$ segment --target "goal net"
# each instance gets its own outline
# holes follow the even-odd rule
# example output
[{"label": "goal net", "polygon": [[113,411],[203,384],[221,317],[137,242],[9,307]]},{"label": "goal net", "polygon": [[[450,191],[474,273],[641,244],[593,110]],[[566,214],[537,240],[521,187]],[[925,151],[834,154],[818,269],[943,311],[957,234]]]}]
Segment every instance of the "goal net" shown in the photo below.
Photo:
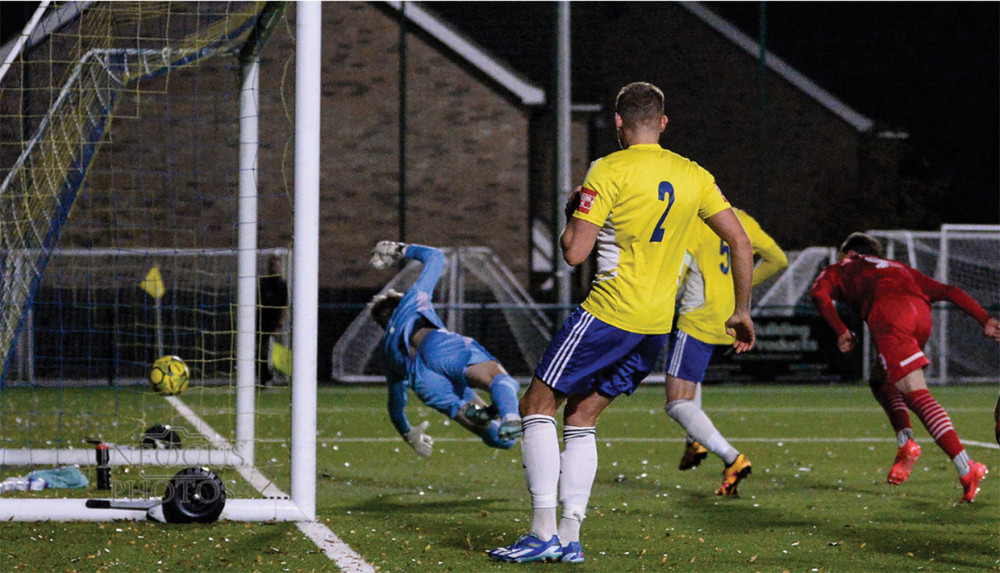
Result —
[{"label": "goal net", "polygon": [[[0,71],[0,355],[5,360],[0,385],[0,478],[21,477],[77,467],[88,485],[54,491],[0,494],[0,519],[142,519],[149,501],[174,499],[184,511],[214,511],[223,501],[222,519],[296,519],[302,517],[284,492],[291,479],[289,388],[260,386],[264,378],[280,382],[287,377],[287,319],[265,336],[253,325],[271,309],[281,313],[291,301],[265,301],[255,295],[258,278],[271,274],[290,279],[290,253],[280,242],[257,245],[258,226],[291,227],[291,208],[257,219],[257,152],[264,143],[281,150],[290,144],[291,125],[262,142],[255,127],[261,100],[280,101],[282,85],[267,95],[258,82],[261,50],[283,16],[284,2],[88,2],[43,4],[21,36],[3,47]],[[168,398],[152,391],[147,383],[150,364],[161,355],[179,355],[191,369],[189,389]],[[195,483],[219,499],[186,500],[174,477],[187,468],[206,466],[211,477]],[[281,53],[271,62],[280,78],[292,53]],[[257,394],[268,393],[267,408],[257,408]],[[267,460],[268,475],[257,470],[257,459]],[[267,166],[280,171],[282,157]]]},{"label": "goal net", "polygon": [[[1000,312],[1000,226],[974,225],[943,225],[938,232],[903,231],[868,231],[883,243],[886,257],[903,262],[940,281],[963,289],[995,316]],[[931,363],[926,372],[929,381],[935,383],[996,383],[1000,378],[1000,346],[983,336],[981,326],[954,305],[939,302],[934,309],[934,329],[924,351]],[[868,365],[877,358],[869,351],[864,362]]]},{"label": "goal net", "polygon": [[[902,262],[941,282],[962,288],[995,316],[1000,312],[1000,226],[976,225],[944,225],[937,231],[883,230],[867,230],[883,244],[885,257]],[[928,381],[935,384],[956,383],[996,383],[1000,378],[1000,346],[982,335],[982,328],[958,308],[948,303],[937,303],[934,308],[934,329],[924,350],[931,363],[926,370]],[[753,314],[757,316],[792,316],[814,312],[809,295],[809,287],[824,266],[836,261],[836,249],[828,247],[811,247],[790,255],[790,265],[767,289],[766,293],[757,301]],[[863,363],[865,376],[877,357],[868,341],[866,330]]]},{"label": "goal net", "polygon": [[[453,249],[443,249],[446,255],[446,265],[434,293],[435,309],[449,330],[474,338],[496,357],[514,377],[528,378],[551,338],[551,322],[542,310],[530,297],[495,253],[487,247],[461,247]],[[366,307],[351,323],[332,350],[332,379],[338,382],[384,382],[379,343],[383,334]],[[423,267],[419,261],[410,261],[381,291],[396,290],[404,293],[417,279]]]}]

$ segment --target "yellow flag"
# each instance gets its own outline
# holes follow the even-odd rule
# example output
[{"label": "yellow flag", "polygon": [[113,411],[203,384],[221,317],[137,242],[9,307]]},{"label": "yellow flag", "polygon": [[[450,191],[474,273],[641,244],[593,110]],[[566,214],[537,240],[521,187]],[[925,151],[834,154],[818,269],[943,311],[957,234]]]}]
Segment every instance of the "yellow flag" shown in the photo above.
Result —
[{"label": "yellow flag", "polygon": [[166,291],[159,268],[158,266],[153,266],[146,276],[144,280],[140,283],[140,287],[151,296],[155,299],[158,300],[163,297]]},{"label": "yellow flag", "polygon": [[272,347],[272,361],[275,370],[287,376],[291,376],[292,366],[292,358],[290,349],[275,340]]}]

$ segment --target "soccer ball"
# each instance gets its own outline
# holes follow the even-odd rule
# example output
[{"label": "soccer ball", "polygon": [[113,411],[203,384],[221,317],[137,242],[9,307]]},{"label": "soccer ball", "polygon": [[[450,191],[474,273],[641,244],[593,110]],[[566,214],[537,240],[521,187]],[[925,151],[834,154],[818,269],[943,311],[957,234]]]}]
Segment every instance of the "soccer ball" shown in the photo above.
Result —
[{"label": "soccer ball", "polygon": [[188,387],[190,373],[188,367],[179,356],[168,355],[158,358],[153,364],[149,375],[150,387],[159,394],[168,395],[175,395],[180,393]]}]

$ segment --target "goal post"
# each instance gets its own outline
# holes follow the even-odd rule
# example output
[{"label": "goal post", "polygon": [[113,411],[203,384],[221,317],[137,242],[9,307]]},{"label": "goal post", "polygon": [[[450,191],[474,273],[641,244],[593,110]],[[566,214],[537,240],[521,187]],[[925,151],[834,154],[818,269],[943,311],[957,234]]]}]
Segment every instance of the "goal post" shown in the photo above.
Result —
[{"label": "goal post", "polygon": [[[0,386],[0,478],[59,467],[78,466],[91,482],[85,489],[41,494],[0,494],[0,520],[83,520],[146,519],[149,500],[171,490],[176,469],[208,465],[228,491],[220,518],[246,521],[315,519],[316,338],[318,206],[320,3],[298,3],[295,53],[269,54],[273,67],[295,58],[295,124],[277,136],[280,150],[295,140],[294,208],[267,223],[291,228],[292,249],[257,244],[261,221],[259,181],[262,47],[283,16],[286,2],[142,2],[43,4],[30,29],[2,50],[4,67],[0,79],[0,345],[4,365]],[[291,386],[261,386],[260,280],[271,257],[281,260],[290,290],[285,320],[291,340]],[[179,396],[158,396],[144,384],[150,362],[162,353],[181,355],[192,369],[192,386]],[[146,443],[154,422],[179,432],[179,446]],[[95,442],[106,448],[115,479],[109,490],[99,490],[101,456]]]}]

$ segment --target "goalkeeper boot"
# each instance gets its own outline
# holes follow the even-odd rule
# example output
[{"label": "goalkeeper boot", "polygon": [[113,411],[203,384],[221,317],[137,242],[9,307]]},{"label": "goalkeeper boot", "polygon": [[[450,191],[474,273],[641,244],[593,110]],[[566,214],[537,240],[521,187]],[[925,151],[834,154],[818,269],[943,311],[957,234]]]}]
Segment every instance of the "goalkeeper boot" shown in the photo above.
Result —
[{"label": "goalkeeper boot", "polygon": [[980,489],[980,484],[988,472],[987,468],[984,464],[970,460],[970,471],[964,476],[960,476],[960,482],[963,488],[963,492],[962,501],[967,502],[973,502]]},{"label": "goalkeeper boot", "polygon": [[498,431],[498,437],[502,440],[507,441],[514,440],[523,435],[522,422],[521,418],[516,414],[510,414],[505,416]]},{"label": "goalkeeper boot", "polygon": [[485,444],[493,448],[506,449],[513,448],[516,443],[516,438],[512,439],[501,439],[499,435],[501,424],[499,420],[493,418],[480,433],[481,438]]},{"label": "goalkeeper boot", "polygon": [[738,496],[738,486],[741,480],[751,474],[751,464],[744,454],[739,454],[734,462],[726,467],[723,472],[724,478],[721,487],[717,490],[716,495],[722,495],[735,497]]},{"label": "goalkeeper boot", "polygon": [[585,560],[584,553],[581,545],[579,541],[573,541],[562,548],[562,554],[559,562],[570,563],[583,563]]},{"label": "goalkeeper boot", "polygon": [[532,534],[528,534],[521,537],[514,543],[506,547],[497,548],[488,552],[489,556],[496,560],[508,562],[558,562],[562,556],[562,547],[557,535],[553,535],[550,540],[544,541]]},{"label": "goalkeeper boot", "polygon": [[678,469],[682,471],[697,468],[707,456],[709,451],[697,441],[687,443],[687,444],[679,464]]},{"label": "goalkeeper boot", "polygon": [[888,475],[887,480],[888,484],[898,485],[904,482],[908,478],[915,463],[921,454],[921,449],[914,439],[909,439],[898,451],[893,465]]},{"label": "goalkeeper boot", "polygon": [[475,424],[484,426],[497,416],[496,408],[492,406],[485,406],[474,403],[469,403],[464,409],[463,414],[468,420]]}]

